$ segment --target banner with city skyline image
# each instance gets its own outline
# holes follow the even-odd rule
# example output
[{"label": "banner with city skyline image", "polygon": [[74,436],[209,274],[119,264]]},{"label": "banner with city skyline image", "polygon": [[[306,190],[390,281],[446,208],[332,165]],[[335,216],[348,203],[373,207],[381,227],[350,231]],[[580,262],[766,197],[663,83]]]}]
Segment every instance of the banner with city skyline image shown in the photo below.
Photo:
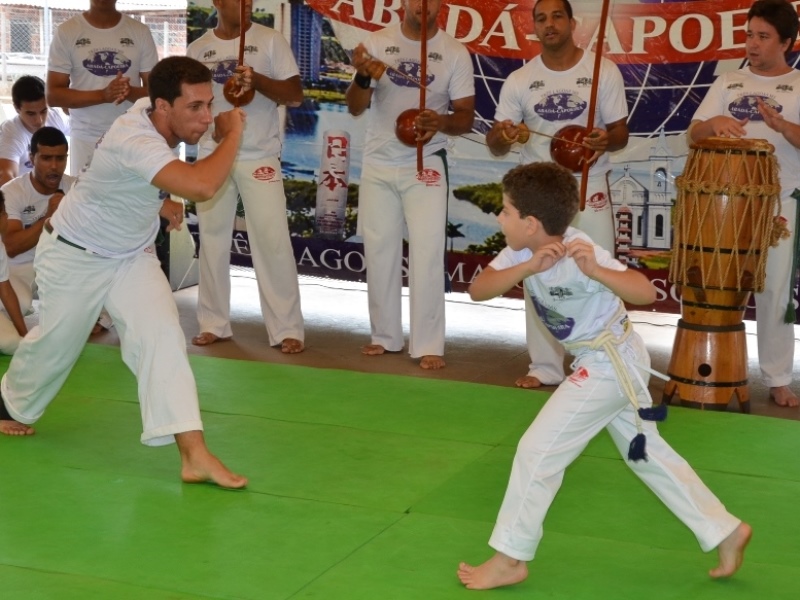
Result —
[{"label": "banner with city skyline image", "polygon": [[[609,181],[618,234],[617,253],[632,266],[643,270],[660,290],[656,310],[679,313],[679,290],[668,281],[676,177],[683,171],[687,152],[685,133],[693,114],[716,75],[745,65],[744,50],[746,15],[752,0],[686,1],[612,1],[603,54],[619,66],[625,83],[631,138],[626,149],[613,154]],[[282,162],[286,186],[289,221],[300,273],[360,281],[365,278],[361,240],[355,235],[365,118],[348,115],[343,96],[354,72],[349,59],[352,49],[370,32],[400,21],[400,0],[308,0],[304,2],[253,1],[253,20],[279,30],[291,44],[303,79],[306,100],[301,107],[286,110]],[[532,0],[510,4],[484,0],[452,0],[442,6],[437,24],[467,46],[473,58],[476,89],[476,119],[473,133],[451,139],[448,155],[451,186],[447,225],[448,277],[454,290],[463,290],[504,244],[494,215],[501,205],[499,182],[503,174],[520,160],[515,150],[501,160],[491,156],[483,138],[492,123],[500,89],[508,74],[539,53],[539,45],[532,33]],[[602,4],[594,0],[571,1],[578,24],[574,37],[580,46],[594,49]],[[187,24],[189,43],[215,24],[215,10],[210,0],[189,1]],[[249,264],[245,218],[238,220],[232,244],[233,259]],[[792,53],[790,64],[797,66],[798,54]]]}]

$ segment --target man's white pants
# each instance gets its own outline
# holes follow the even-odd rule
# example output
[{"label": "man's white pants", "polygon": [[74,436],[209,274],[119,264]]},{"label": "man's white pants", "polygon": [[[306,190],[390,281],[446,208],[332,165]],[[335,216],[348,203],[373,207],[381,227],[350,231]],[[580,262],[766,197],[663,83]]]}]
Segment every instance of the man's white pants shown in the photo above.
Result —
[{"label": "man's white pants", "polygon": [[[712,550],[742,522],[730,514],[686,462],[661,438],[655,423],[644,421],[648,461],[631,462],[627,460],[629,444],[637,433],[634,409],[620,388],[615,372],[604,354],[598,352],[578,362],[572,375],[558,387],[519,442],[507,489],[489,545],[496,550],[518,560],[531,561],[543,535],[542,523],[563,479],[564,471],[603,428],[607,428],[615,444],[631,469],[695,535],[703,551]],[[640,406],[651,406],[651,399],[644,388],[634,381]],[[650,366],[643,343],[637,335],[638,363]],[[626,507],[621,504],[618,510],[622,516]]]},{"label": "man's white pants", "polygon": [[401,351],[404,346],[401,303],[402,291],[404,221],[408,230],[408,264],[410,319],[409,354],[413,359],[428,355],[443,356],[445,340],[444,253],[448,189],[442,156],[425,156],[425,181],[418,180],[415,166],[391,167],[364,166],[359,195],[359,227],[364,239],[371,332],[371,343],[383,346],[387,351]]},{"label": "man's white pants", "polygon": [[262,313],[271,346],[278,345],[287,337],[304,341],[304,328],[295,260],[289,234],[286,210],[286,203],[279,157],[271,157],[256,161],[237,161],[225,184],[211,200],[196,204],[199,222],[200,244],[200,271],[197,315],[201,332],[209,332],[219,337],[232,336],[230,321],[230,254],[234,221],[236,214],[237,196],[241,195],[245,211],[249,246],[258,285]]},{"label": "man's white pants", "polygon": [[777,247],[770,247],[768,251],[765,286],[764,292],[754,294],[756,305],[757,337],[759,363],[766,387],[777,387],[790,385],[793,380],[794,350],[795,348],[794,323],[785,323],[784,318],[794,277],[791,272],[792,266],[797,208],[797,201],[789,195],[793,190],[782,192],[781,214],[786,220],[791,233],[790,237],[781,241]]},{"label": "man's white pants", "polygon": [[21,342],[0,385],[9,412],[14,419],[27,424],[37,421],[60,389],[75,363],[104,304],[114,320],[120,339],[123,361],[136,376],[143,428],[141,442],[154,447],[174,442],[174,434],[203,429],[194,378],[188,362],[184,338],[170,287],[154,254],[145,251],[126,259],[103,258],[72,247],[56,239],[55,235],[43,231],[38,244],[34,263],[40,292],[40,322]]},{"label": "man's white pants", "polygon": [[0,354],[11,355],[15,353],[22,338],[11,321],[7,314],[4,310],[0,310]]},{"label": "man's white pants", "polygon": [[9,280],[18,298],[22,314],[26,315],[31,311],[33,297],[35,289],[35,273],[33,265],[33,261],[22,263],[9,263]]},{"label": "man's white pants", "polygon": [[83,168],[89,161],[93,155],[98,139],[88,140],[76,138],[74,134],[70,137],[69,148],[69,174],[75,177],[78,176]]},{"label": "man's white pants", "polygon": [[[526,340],[531,361],[528,375],[536,378],[544,385],[558,385],[564,378],[564,350],[543,324],[534,309],[529,297],[525,295]],[[607,179],[605,174],[588,177],[585,210],[577,214],[571,225],[586,233],[594,242],[615,255],[614,219]]]}]

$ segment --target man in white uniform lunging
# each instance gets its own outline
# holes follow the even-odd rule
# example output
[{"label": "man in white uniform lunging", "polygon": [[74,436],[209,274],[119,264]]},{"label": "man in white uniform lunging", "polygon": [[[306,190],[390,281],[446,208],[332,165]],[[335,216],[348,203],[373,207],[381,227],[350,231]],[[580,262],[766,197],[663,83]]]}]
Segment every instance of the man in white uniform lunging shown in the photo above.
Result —
[{"label": "man in white uniform lunging", "polygon": [[[211,105],[213,98],[210,70],[191,58],[175,56],[160,61],[151,72],[150,100],[142,99],[114,123],[97,146],[90,164],[46,224],[36,250],[35,266],[40,295],[40,324],[25,337],[0,384],[0,434],[22,436],[35,433],[30,425],[38,420],[59,391],[79,355],[103,305],[108,309],[118,329],[123,359],[137,377],[143,425],[142,444],[156,446],[177,442],[185,482],[211,481],[223,487],[245,487],[247,479],[230,471],[206,448],[194,378],[188,362],[184,338],[170,287],[151,248],[159,228],[159,213],[174,228],[183,222],[183,205],[163,198],[164,192],[198,202],[209,200],[224,182],[232,166],[242,135],[245,114],[237,108],[212,118]],[[213,122],[220,143],[211,155],[190,165],[178,159],[176,148],[180,142],[195,144]]]}]

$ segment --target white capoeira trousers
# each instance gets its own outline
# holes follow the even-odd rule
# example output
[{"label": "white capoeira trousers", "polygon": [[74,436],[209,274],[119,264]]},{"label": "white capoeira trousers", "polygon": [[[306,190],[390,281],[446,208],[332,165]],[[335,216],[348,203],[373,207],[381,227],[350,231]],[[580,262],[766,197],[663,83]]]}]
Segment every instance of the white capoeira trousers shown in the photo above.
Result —
[{"label": "white capoeira trousers", "polygon": [[89,162],[93,155],[98,139],[89,140],[77,138],[74,134],[70,137],[69,152],[69,174],[75,177],[79,175],[84,166]]},{"label": "white capoeira trousers", "polygon": [[[558,385],[564,378],[564,352],[562,347],[553,337],[542,323],[526,294],[525,300],[526,340],[531,361],[527,375],[537,378],[543,385]],[[615,237],[613,212],[606,174],[588,177],[585,210],[576,216],[571,225],[586,233],[595,243],[615,255]]]},{"label": "white capoeira trousers", "polygon": [[757,338],[759,365],[766,387],[777,387],[790,385],[793,380],[794,352],[795,348],[794,323],[784,323],[784,317],[789,300],[791,283],[794,283],[794,277],[790,278],[792,266],[794,242],[796,234],[795,225],[798,201],[790,196],[792,190],[782,192],[781,207],[781,214],[786,220],[791,234],[789,238],[780,241],[778,247],[769,247],[767,259],[765,291],[754,294],[756,306]]},{"label": "white capoeira trousers", "polygon": [[31,309],[35,287],[35,273],[32,261],[23,263],[13,263],[9,264],[9,280],[18,298],[22,314],[25,315],[29,313]]},{"label": "white capoeira trousers", "polygon": [[[615,373],[605,354],[598,352],[576,361],[574,373],[558,387],[519,442],[507,490],[489,544],[494,549],[515,559],[526,561],[532,560],[543,534],[542,525],[548,510],[562,482],[565,470],[603,428],[607,428],[615,444],[631,469],[695,535],[703,551],[712,550],[742,522],[729,514],[721,503],[703,483],[687,462],[674,451],[659,434],[655,423],[643,421],[648,461],[631,462],[627,460],[629,444],[637,433],[634,410],[627,397],[622,393]],[[649,359],[639,336],[629,342],[637,347],[637,362],[649,367]],[[651,406],[650,394],[634,381],[640,406]],[[642,373],[645,386],[648,374]],[[619,510],[624,513],[625,507],[621,503]]]},{"label": "white capoeira trousers", "polygon": [[211,200],[196,204],[199,222],[200,244],[199,263],[200,269],[197,316],[201,332],[209,332],[219,337],[232,336],[230,321],[230,254],[234,221],[236,214],[237,196],[241,195],[245,211],[249,245],[259,291],[261,307],[270,345],[279,345],[286,337],[304,341],[304,327],[295,259],[289,235],[284,188],[279,157],[271,157],[256,161],[237,161],[225,184]]},{"label": "white capoeira trousers", "polygon": [[410,323],[409,354],[413,359],[428,355],[443,356],[445,341],[444,253],[448,190],[442,157],[435,155],[424,158],[425,176],[418,180],[416,166],[389,167],[368,165],[363,170],[359,195],[359,231],[363,235],[367,271],[368,299],[371,329],[371,343],[383,346],[387,351],[401,351],[404,346],[402,323],[402,291],[404,222],[408,232],[408,262]]},{"label": "white capoeira trousers", "polygon": [[169,284],[154,253],[144,252],[125,259],[103,258],[72,247],[56,239],[56,235],[43,231],[38,244],[34,263],[40,292],[40,322],[21,342],[0,385],[8,411],[14,419],[27,424],[36,422],[59,391],[77,359],[104,304],[114,320],[120,339],[123,361],[136,376],[143,429],[141,440],[144,445],[157,446],[173,443],[175,434],[203,429],[194,377],[188,362],[185,339]]}]

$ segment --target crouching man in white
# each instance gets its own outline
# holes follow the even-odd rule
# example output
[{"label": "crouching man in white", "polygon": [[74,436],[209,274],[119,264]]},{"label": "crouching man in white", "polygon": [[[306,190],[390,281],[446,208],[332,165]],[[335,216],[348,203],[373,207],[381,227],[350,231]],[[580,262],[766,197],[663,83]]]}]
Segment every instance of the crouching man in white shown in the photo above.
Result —
[{"label": "crouching man in white", "polygon": [[8,224],[3,240],[9,257],[9,278],[16,294],[23,314],[28,314],[31,308],[33,296],[36,290],[33,264],[36,246],[43,231],[45,220],[53,215],[65,193],[71,189],[75,178],[65,174],[68,152],[68,142],[62,131],[53,127],[42,127],[32,135],[30,145],[30,158],[33,170],[11,180],[0,188],[5,195]]},{"label": "crouching man in white", "polygon": [[[36,422],[59,391],[81,351],[103,305],[107,308],[118,329],[123,359],[137,377],[143,427],[141,442],[152,447],[177,442],[184,482],[210,481],[224,487],[244,488],[247,479],[230,471],[206,447],[194,378],[188,363],[184,339],[170,287],[154,254],[146,251],[156,238],[160,215],[169,220],[172,228],[180,226],[184,214],[181,204],[163,200],[163,192],[197,201],[209,200],[223,183],[232,167],[243,129],[244,113],[237,108],[212,118],[211,106],[213,98],[210,70],[191,58],[175,56],[159,61],[150,74],[149,100],[143,99],[115,121],[96,148],[91,162],[51,219],[45,222],[34,262],[40,298],[40,324],[23,339],[0,385],[0,433],[21,436],[32,434]],[[181,141],[194,145],[214,121],[220,144],[211,155],[190,165],[178,159],[176,148]]]}]

